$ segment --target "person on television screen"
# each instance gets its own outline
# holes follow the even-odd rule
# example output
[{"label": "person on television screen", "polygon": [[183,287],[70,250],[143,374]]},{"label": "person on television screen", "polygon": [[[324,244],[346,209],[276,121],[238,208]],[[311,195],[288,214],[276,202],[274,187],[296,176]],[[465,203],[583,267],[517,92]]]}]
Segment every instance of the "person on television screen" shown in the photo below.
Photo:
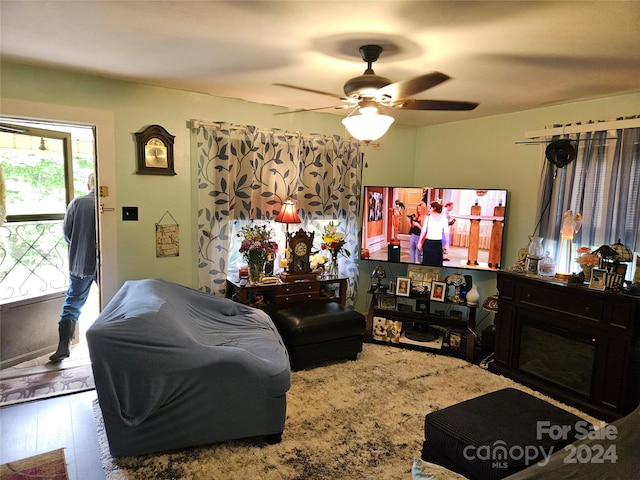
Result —
[{"label": "person on television screen", "polygon": [[[451,227],[455,224],[456,219],[451,217],[451,213],[454,207],[454,203],[450,201],[444,205],[444,211],[447,218],[448,225],[449,227],[446,234],[443,234],[443,245],[445,241],[445,236],[447,237],[446,240],[448,245],[451,245],[452,241]],[[446,256],[448,252],[447,248],[444,248],[444,256]],[[443,258],[443,261],[449,261],[449,258]]]},{"label": "person on television screen", "polygon": [[444,235],[448,232],[448,222],[446,217],[443,213],[443,206],[438,202],[433,201],[430,205],[428,217],[424,223],[418,243],[418,247],[422,249],[423,255],[422,264],[430,266],[443,266],[443,251],[448,248],[448,235]]},{"label": "person on television screen", "polygon": [[416,207],[416,214],[409,215],[410,225],[410,263],[418,263],[418,264],[422,262],[422,249],[418,248],[418,243],[424,222],[427,217],[427,207],[424,202],[420,202]]}]

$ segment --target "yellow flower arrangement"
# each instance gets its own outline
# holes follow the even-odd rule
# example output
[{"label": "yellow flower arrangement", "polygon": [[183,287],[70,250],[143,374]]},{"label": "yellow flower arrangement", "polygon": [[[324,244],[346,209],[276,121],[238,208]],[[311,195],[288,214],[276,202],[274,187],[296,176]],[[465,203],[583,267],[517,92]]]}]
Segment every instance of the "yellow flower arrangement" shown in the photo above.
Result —
[{"label": "yellow flower arrangement", "polygon": [[324,227],[324,233],[322,236],[323,242],[321,245],[321,249],[329,252],[334,260],[339,253],[346,257],[350,257],[350,252],[344,248],[345,244],[345,234],[337,231],[337,229],[333,221],[330,221],[329,224]]}]

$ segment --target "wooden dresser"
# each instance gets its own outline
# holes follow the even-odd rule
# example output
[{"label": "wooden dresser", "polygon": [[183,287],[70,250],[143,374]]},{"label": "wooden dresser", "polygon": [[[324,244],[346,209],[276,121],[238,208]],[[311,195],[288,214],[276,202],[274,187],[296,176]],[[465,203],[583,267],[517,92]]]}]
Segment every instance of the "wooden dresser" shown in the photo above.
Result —
[{"label": "wooden dresser", "polygon": [[304,281],[287,283],[283,282],[271,284],[249,285],[242,285],[237,281],[228,279],[226,297],[238,302],[267,310],[277,307],[308,302],[312,303],[335,302],[344,305],[346,300],[347,278],[342,278],[311,281]]}]

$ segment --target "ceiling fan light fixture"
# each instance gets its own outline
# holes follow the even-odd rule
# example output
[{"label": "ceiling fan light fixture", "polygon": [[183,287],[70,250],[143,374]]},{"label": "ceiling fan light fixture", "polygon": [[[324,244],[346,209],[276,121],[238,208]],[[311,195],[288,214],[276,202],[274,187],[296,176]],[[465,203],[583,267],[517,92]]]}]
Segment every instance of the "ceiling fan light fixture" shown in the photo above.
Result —
[{"label": "ceiling fan light fixture", "polygon": [[374,112],[378,109],[373,112],[367,112],[366,114],[354,115],[344,118],[342,122],[353,137],[364,142],[370,142],[378,139],[384,135],[394,121],[393,117],[385,115],[379,115]]}]

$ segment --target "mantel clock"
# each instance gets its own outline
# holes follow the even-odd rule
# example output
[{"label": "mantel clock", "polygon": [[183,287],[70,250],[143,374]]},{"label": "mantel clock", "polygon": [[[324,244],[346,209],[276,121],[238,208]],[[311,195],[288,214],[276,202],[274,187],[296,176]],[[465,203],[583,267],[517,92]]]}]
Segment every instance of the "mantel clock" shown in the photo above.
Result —
[{"label": "mantel clock", "polygon": [[291,253],[291,257],[287,267],[287,271],[281,275],[282,281],[289,282],[307,280],[316,280],[316,275],[311,269],[310,257],[313,243],[314,233],[308,233],[301,229],[294,233],[288,235],[288,245]]}]

